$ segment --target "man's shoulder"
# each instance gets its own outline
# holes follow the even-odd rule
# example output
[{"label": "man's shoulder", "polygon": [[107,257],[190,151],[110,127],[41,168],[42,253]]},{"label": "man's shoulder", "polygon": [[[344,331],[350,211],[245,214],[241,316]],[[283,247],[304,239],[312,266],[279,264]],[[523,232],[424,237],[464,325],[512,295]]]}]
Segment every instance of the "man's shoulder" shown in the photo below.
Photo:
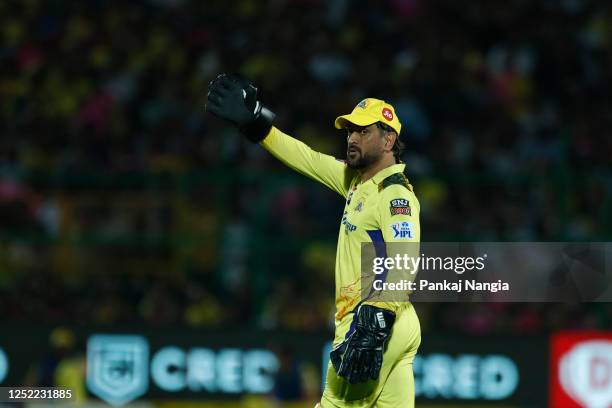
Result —
[{"label": "man's shoulder", "polygon": [[378,184],[378,191],[381,192],[384,190],[393,186],[399,186],[403,187],[407,189],[411,189],[410,185],[407,179],[403,173],[395,173],[388,176],[384,179]]},{"label": "man's shoulder", "polygon": [[386,207],[387,204],[393,206],[411,206],[416,208],[420,207],[419,203],[414,191],[413,187],[404,173],[394,173],[380,182],[378,186],[379,205]]},{"label": "man's shoulder", "polygon": [[396,191],[404,189],[410,192],[413,192],[413,188],[405,174],[401,172],[391,174],[378,183],[378,192],[384,194],[389,191],[393,190]]}]

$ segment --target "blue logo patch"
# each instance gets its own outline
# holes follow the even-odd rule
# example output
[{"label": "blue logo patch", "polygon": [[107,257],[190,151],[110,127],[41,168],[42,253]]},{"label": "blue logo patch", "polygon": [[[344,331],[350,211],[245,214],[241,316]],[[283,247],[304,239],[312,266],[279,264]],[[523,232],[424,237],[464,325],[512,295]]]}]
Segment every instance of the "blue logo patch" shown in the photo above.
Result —
[{"label": "blue logo patch", "polygon": [[365,109],[367,105],[367,99],[366,99],[362,100],[362,101],[358,103],[357,107],[362,108],[360,109]]},{"label": "blue logo patch", "polygon": [[394,239],[409,239],[413,238],[412,227],[411,223],[406,221],[402,221],[404,222],[399,222],[391,225],[392,230]]}]

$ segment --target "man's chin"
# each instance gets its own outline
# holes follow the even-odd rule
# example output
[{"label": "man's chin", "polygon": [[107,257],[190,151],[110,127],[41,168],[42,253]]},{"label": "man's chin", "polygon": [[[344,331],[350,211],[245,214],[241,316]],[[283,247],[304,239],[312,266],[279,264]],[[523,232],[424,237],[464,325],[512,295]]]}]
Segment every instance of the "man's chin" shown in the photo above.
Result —
[{"label": "man's chin", "polygon": [[356,159],[351,160],[351,159],[347,157],[346,162],[348,167],[352,169],[359,169],[363,167],[361,161],[362,160]]}]

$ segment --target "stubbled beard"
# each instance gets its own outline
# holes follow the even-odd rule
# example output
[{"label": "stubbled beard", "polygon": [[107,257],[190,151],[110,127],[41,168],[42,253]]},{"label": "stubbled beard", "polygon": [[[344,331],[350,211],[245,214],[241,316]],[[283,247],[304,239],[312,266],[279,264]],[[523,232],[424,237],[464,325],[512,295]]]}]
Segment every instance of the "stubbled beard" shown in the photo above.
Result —
[{"label": "stubbled beard", "polygon": [[376,162],[378,158],[372,155],[366,154],[359,152],[355,159],[351,159],[347,151],[347,160],[346,160],[348,167],[352,169],[361,170],[368,167],[372,164]]}]

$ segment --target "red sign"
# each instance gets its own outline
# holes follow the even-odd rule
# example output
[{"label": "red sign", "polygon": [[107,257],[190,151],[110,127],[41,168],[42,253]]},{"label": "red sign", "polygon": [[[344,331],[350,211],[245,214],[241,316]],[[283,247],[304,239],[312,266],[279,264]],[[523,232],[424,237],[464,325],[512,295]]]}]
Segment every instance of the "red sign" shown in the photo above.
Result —
[{"label": "red sign", "polygon": [[383,108],[382,113],[383,117],[385,117],[385,119],[389,121],[393,120],[393,115],[392,111],[388,108],[384,107],[386,108]]},{"label": "red sign", "polygon": [[612,408],[612,332],[597,332],[581,331],[579,332],[562,332],[553,336],[551,342],[551,367],[549,408]]}]

